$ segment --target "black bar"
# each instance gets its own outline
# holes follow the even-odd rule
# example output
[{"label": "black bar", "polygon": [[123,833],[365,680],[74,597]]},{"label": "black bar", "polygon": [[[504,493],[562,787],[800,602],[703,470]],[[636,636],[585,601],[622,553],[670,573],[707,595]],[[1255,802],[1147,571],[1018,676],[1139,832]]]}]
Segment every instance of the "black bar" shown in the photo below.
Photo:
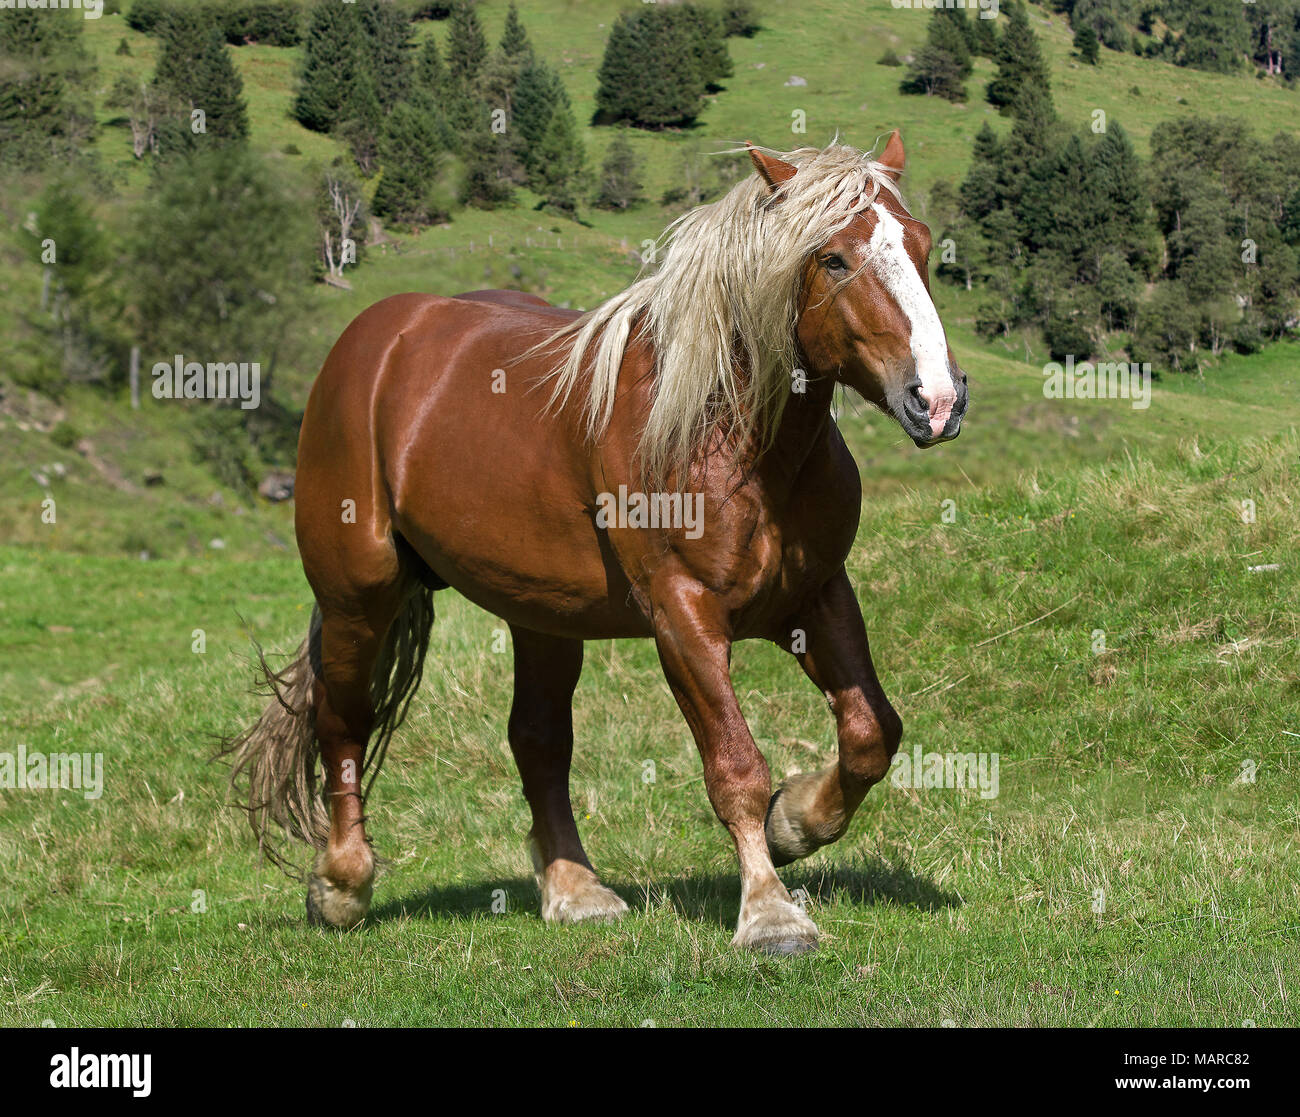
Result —
[{"label": "black bar", "polygon": [[[670,1086],[679,1073],[696,1101],[710,1084],[724,1098],[747,1092],[818,1093],[832,1076],[836,1091],[858,1096],[865,1105],[882,1078],[901,1088],[921,1089],[926,1100],[971,1098],[994,1088],[1083,1102],[1129,1095],[1170,1099],[1287,1092],[1295,1075],[1294,1031],[1245,1028],[1212,1030],[1032,1030],[951,1028],[880,1032],[845,1030],[771,1032],[745,1031],[718,1037],[668,1029],[518,1031],[351,1029],[332,1030],[132,1030],[35,1029],[5,1031],[5,1100],[10,1101],[93,1103],[110,1093],[128,1104],[226,1098],[256,1100],[259,1109],[280,1102],[295,1106],[381,1099],[400,1084],[423,1084],[436,1099],[455,1081],[457,1094],[478,1082],[495,1103],[515,1090],[523,1098],[562,1097],[574,1090],[589,1098],[605,1084],[611,1099],[635,1096],[648,1076]],[[79,1083],[116,1069],[126,1085],[65,1085],[75,1051]],[[99,1056],[139,1056],[134,1064]]]}]

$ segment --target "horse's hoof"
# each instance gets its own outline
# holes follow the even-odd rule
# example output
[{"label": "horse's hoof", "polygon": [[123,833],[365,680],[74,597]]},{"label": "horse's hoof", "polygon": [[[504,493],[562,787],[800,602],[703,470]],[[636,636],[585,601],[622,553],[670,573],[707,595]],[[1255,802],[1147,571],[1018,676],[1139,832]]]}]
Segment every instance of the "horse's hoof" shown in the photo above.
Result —
[{"label": "horse's hoof", "polygon": [[844,818],[816,819],[814,805],[817,794],[829,776],[826,770],[794,775],[781,785],[770,800],[765,823],[765,837],[774,866],[780,867],[807,856],[822,846],[838,839],[846,825]]},{"label": "horse's hoof", "polygon": [[372,888],[369,883],[352,893],[336,885],[323,876],[314,873],[309,877],[306,901],[307,916],[309,924],[345,930],[356,927],[366,918],[372,895]]},{"label": "horse's hoof", "polygon": [[552,893],[543,896],[543,921],[562,924],[572,924],[582,922],[614,922],[628,913],[628,905],[612,890],[593,880],[567,894],[559,895]]},{"label": "horse's hoof", "polygon": [[798,906],[787,900],[771,899],[754,905],[750,911],[742,913],[740,925],[732,942],[732,946],[777,956],[789,956],[816,949],[819,938],[818,928]]},{"label": "horse's hoof", "polygon": [[590,867],[569,861],[555,860],[548,867],[544,862],[539,843],[531,830],[528,836],[528,847],[541,897],[541,912],[543,920],[549,923],[570,924],[582,922],[613,922],[628,913],[628,906],[617,894],[602,884]]}]

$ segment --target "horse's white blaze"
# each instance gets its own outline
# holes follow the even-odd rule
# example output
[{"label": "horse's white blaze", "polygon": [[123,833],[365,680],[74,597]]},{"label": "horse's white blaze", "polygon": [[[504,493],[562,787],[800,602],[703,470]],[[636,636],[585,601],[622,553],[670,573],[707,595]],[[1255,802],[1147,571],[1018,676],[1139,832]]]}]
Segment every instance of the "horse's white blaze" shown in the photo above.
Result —
[{"label": "horse's white blaze", "polygon": [[930,424],[933,435],[938,438],[946,425],[956,400],[956,386],[949,367],[946,337],[936,309],[916,267],[904,248],[904,227],[883,205],[876,203],[871,207],[878,220],[867,247],[867,255],[882,283],[911,325],[910,346],[921,383],[920,395],[930,408]]}]

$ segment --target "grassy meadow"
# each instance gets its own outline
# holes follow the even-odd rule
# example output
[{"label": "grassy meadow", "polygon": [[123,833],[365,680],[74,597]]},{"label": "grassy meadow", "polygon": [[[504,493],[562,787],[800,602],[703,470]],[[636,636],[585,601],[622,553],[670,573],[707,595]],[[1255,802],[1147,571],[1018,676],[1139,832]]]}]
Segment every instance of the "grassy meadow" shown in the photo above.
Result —
[{"label": "grassy meadow", "polygon": [[[258,861],[211,754],[212,738],[253,714],[245,626],[287,651],[306,625],[306,587],[290,559],[136,561],[6,547],[0,554],[4,624],[0,735],[31,750],[103,752],[107,769],[100,800],[74,792],[6,793],[0,850],[5,868],[0,974],[6,1022],[78,1024],[578,1024],[1073,1025],[1295,1024],[1297,761],[1297,435],[1251,441],[1193,437],[1164,451],[1085,467],[1058,451],[1017,479],[955,491],[956,522],[939,515],[948,487],[927,481],[870,502],[851,562],[883,677],[907,724],[906,748],[999,754],[999,794],[876,787],[845,840],[782,872],[790,888],[803,888],[827,940],[815,955],[776,963],[728,949],[739,894],[728,840],[707,807],[695,752],[647,642],[591,644],[579,694],[573,795],[591,856],[634,911],[620,926],[554,929],[540,923],[522,840],[529,823],[505,740],[511,654],[492,654],[493,619],[445,592],[425,684],[371,800],[372,832],[384,858],[371,922],[348,936],[307,927],[300,887]],[[779,650],[741,644],[734,673],[744,708],[777,777],[830,761],[834,737],[820,698]],[[1242,524],[1237,505],[1247,492],[1259,508],[1255,524]],[[206,631],[206,653],[192,652],[194,628]]]},{"label": "grassy meadow", "polygon": [[[843,840],[781,871],[826,936],[818,952],[781,961],[729,949],[740,896],[730,841],[708,807],[695,748],[647,642],[591,643],[577,696],[573,802],[590,857],[633,912],[617,926],[544,927],[524,843],[529,817],[506,741],[512,653],[492,651],[497,620],[443,591],[424,682],[369,802],[370,830],[382,863],[369,922],[345,936],[306,925],[301,885],[260,862],[243,815],[232,808],[214,742],[257,715],[249,637],[289,653],[305,633],[311,600],[294,552],[291,511],[224,490],[194,459],[177,415],[147,398],[141,412],[85,386],[54,402],[9,386],[0,397],[0,751],[102,753],[104,792],[0,790],[0,1025],[471,1026],[1225,1026],[1300,1025],[1300,374],[1293,345],[1223,359],[1203,376],[1157,380],[1149,402],[1044,399],[1041,369],[1048,356],[1026,338],[988,345],[973,334],[974,295],[936,284],[939,307],[973,394],[961,439],[918,452],[893,421],[845,398],[840,423],[864,475],[864,515],[850,562],[882,680],[905,722],[904,750],[997,754],[998,794],[878,785]],[[991,68],[978,59],[967,106],[897,94],[900,70],[875,64],[888,46],[903,54],[923,40],[928,13],[840,0],[766,0],[758,36],[728,41],[737,73],[689,133],[636,134],[652,199],[680,180],[682,155],[749,139],[778,148],[841,138],[864,147],[895,125],[905,133],[917,213],[932,183],[963,176],[972,137],[986,118],[1006,126],[977,96]],[[346,291],[318,287],[310,341],[321,357],[352,315],[391,292],[512,285],[587,307],[632,279],[632,253],[673,215],[655,202],[622,216],[584,211],[584,226],[519,208],[455,213],[450,224],[375,248]],[[1265,81],[1201,74],[1105,51],[1098,71],[1071,62],[1069,26],[1034,9],[1062,116],[1084,123],[1101,107],[1145,148],[1153,126],[1180,113],[1238,112],[1264,135],[1294,126],[1300,95]],[[782,651],[743,643],[734,657],[735,688],[776,779],[832,762],[835,733],[823,700]],[[562,70],[580,122],[590,117],[601,46],[620,5],[612,0],[521,0],[533,44]],[[297,51],[254,46],[237,50],[257,147],[287,162],[329,157],[334,145],[287,118]],[[105,90],[121,70],[150,73],[152,42],[109,15],[87,27]],[[148,187],[121,125],[101,107],[98,145],[117,185],[106,206],[127,209]],[[0,296],[17,313],[32,312],[40,277],[0,233]],[[301,405],[315,370],[285,372],[291,402]],[[482,0],[489,40],[498,38],[506,4]],[[597,165],[608,136],[588,128],[589,159]],[[792,110],[807,112],[807,135],[790,134]],[[44,496],[57,500],[57,524],[40,521]],[[75,424],[82,442],[57,439],[58,424]]]}]

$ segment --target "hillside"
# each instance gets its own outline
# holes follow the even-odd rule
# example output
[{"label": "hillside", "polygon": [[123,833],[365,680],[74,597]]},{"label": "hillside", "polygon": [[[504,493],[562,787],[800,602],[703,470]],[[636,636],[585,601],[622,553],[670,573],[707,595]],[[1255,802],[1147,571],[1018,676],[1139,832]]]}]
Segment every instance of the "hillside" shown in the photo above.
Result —
[{"label": "hillside", "polygon": [[[867,147],[893,126],[903,129],[911,162],[905,190],[919,216],[936,181],[961,182],[974,134],[986,120],[1004,132],[1009,124],[975,94],[967,105],[898,93],[899,69],[875,63],[888,48],[905,55],[923,39],[928,13],[882,6],[866,13],[846,0],[768,1],[757,36],[727,40],[736,71],[691,130],[630,135],[646,164],[647,203],[619,215],[585,208],[581,224],[530,211],[526,191],[515,207],[487,211],[458,208],[449,223],[411,235],[394,234],[351,273],[352,291],[316,285],[301,360],[278,373],[277,388],[289,407],[301,406],[318,364],[344,325],[371,301],[405,290],[451,291],[482,286],[521,286],[568,305],[589,306],[626,284],[637,271],[635,252],[679,211],[656,200],[682,177],[684,160],[707,166],[710,155],[748,139],[778,147],[841,139]],[[160,413],[152,400],[128,419],[123,400],[75,385],[56,404],[0,380],[5,393],[0,431],[0,514],[11,540],[83,549],[198,553],[214,538],[246,556],[281,546],[290,535],[285,512],[222,487],[188,449],[194,417]],[[1275,404],[1298,397],[1287,349],[1243,361],[1231,357],[1202,382],[1168,378],[1156,388],[1156,404],[1143,416],[1061,403],[1046,409],[1037,393],[1043,355],[1028,337],[986,344],[972,334],[973,299],[947,283],[936,283],[936,297],[959,357],[975,379],[974,429],[1040,430],[1062,458],[1084,460],[1114,453],[1130,439],[1149,447],[1167,439],[1244,429],[1262,433],[1295,420]],[[1246,117],[1262,137],[1293,126],[1299,95],[1270,79],[1208,74],[1105,50],[1097,69],[1075,61],[1065,18],[1033,9],[1033,23],[1051,63],[1054,98],[1063,120],[1086,122],[1098,108],[1122,124],[1142,151],[1154,126],[1205,106]],[[95,148],[108,170],[98,216],[109,227],[123,222],[149,190],[149,170],[132,156],[124,119],[102,101],[119,74],[145,80],[153,71],[156,40],[127,28],[121,15],[86,22],[85,38],[98,63]],[[538,52],[561,69],[592,165],[598,165],[612,130],[592,127],[596,65],[619,3],[524,3],[520,11]],[[249,102],[252,144],[290,177],[342,150],[334,141],[303,128],[288,116],[301,49],[248,45],[233,51]],[[923,458],[873,415],[850,402],[849,426],[871,487],[927,477],[948,485],[1032,464],[1032,457],[969,437],[941,457]],[[39,310],[40,270],[13,239],[26,213],[21,190],[8,196],[0,295],[11,310],[10,329]],[[31,514],[40,494],[34,471],[77,506],[77,529],[47,530]],[[489,41],[498,37],[507,5],[500,0],[479,4]],[[993,64],[976,58],[971,90],[980,90]],[[445,22],[417,23],[418,36],[446,36]],[[806,113],[807,134],[791,134],[791,113]],[[146,488],[145,474],[162,474],[164,485]],[[131,53],[115,53],[124,38]]]}]

